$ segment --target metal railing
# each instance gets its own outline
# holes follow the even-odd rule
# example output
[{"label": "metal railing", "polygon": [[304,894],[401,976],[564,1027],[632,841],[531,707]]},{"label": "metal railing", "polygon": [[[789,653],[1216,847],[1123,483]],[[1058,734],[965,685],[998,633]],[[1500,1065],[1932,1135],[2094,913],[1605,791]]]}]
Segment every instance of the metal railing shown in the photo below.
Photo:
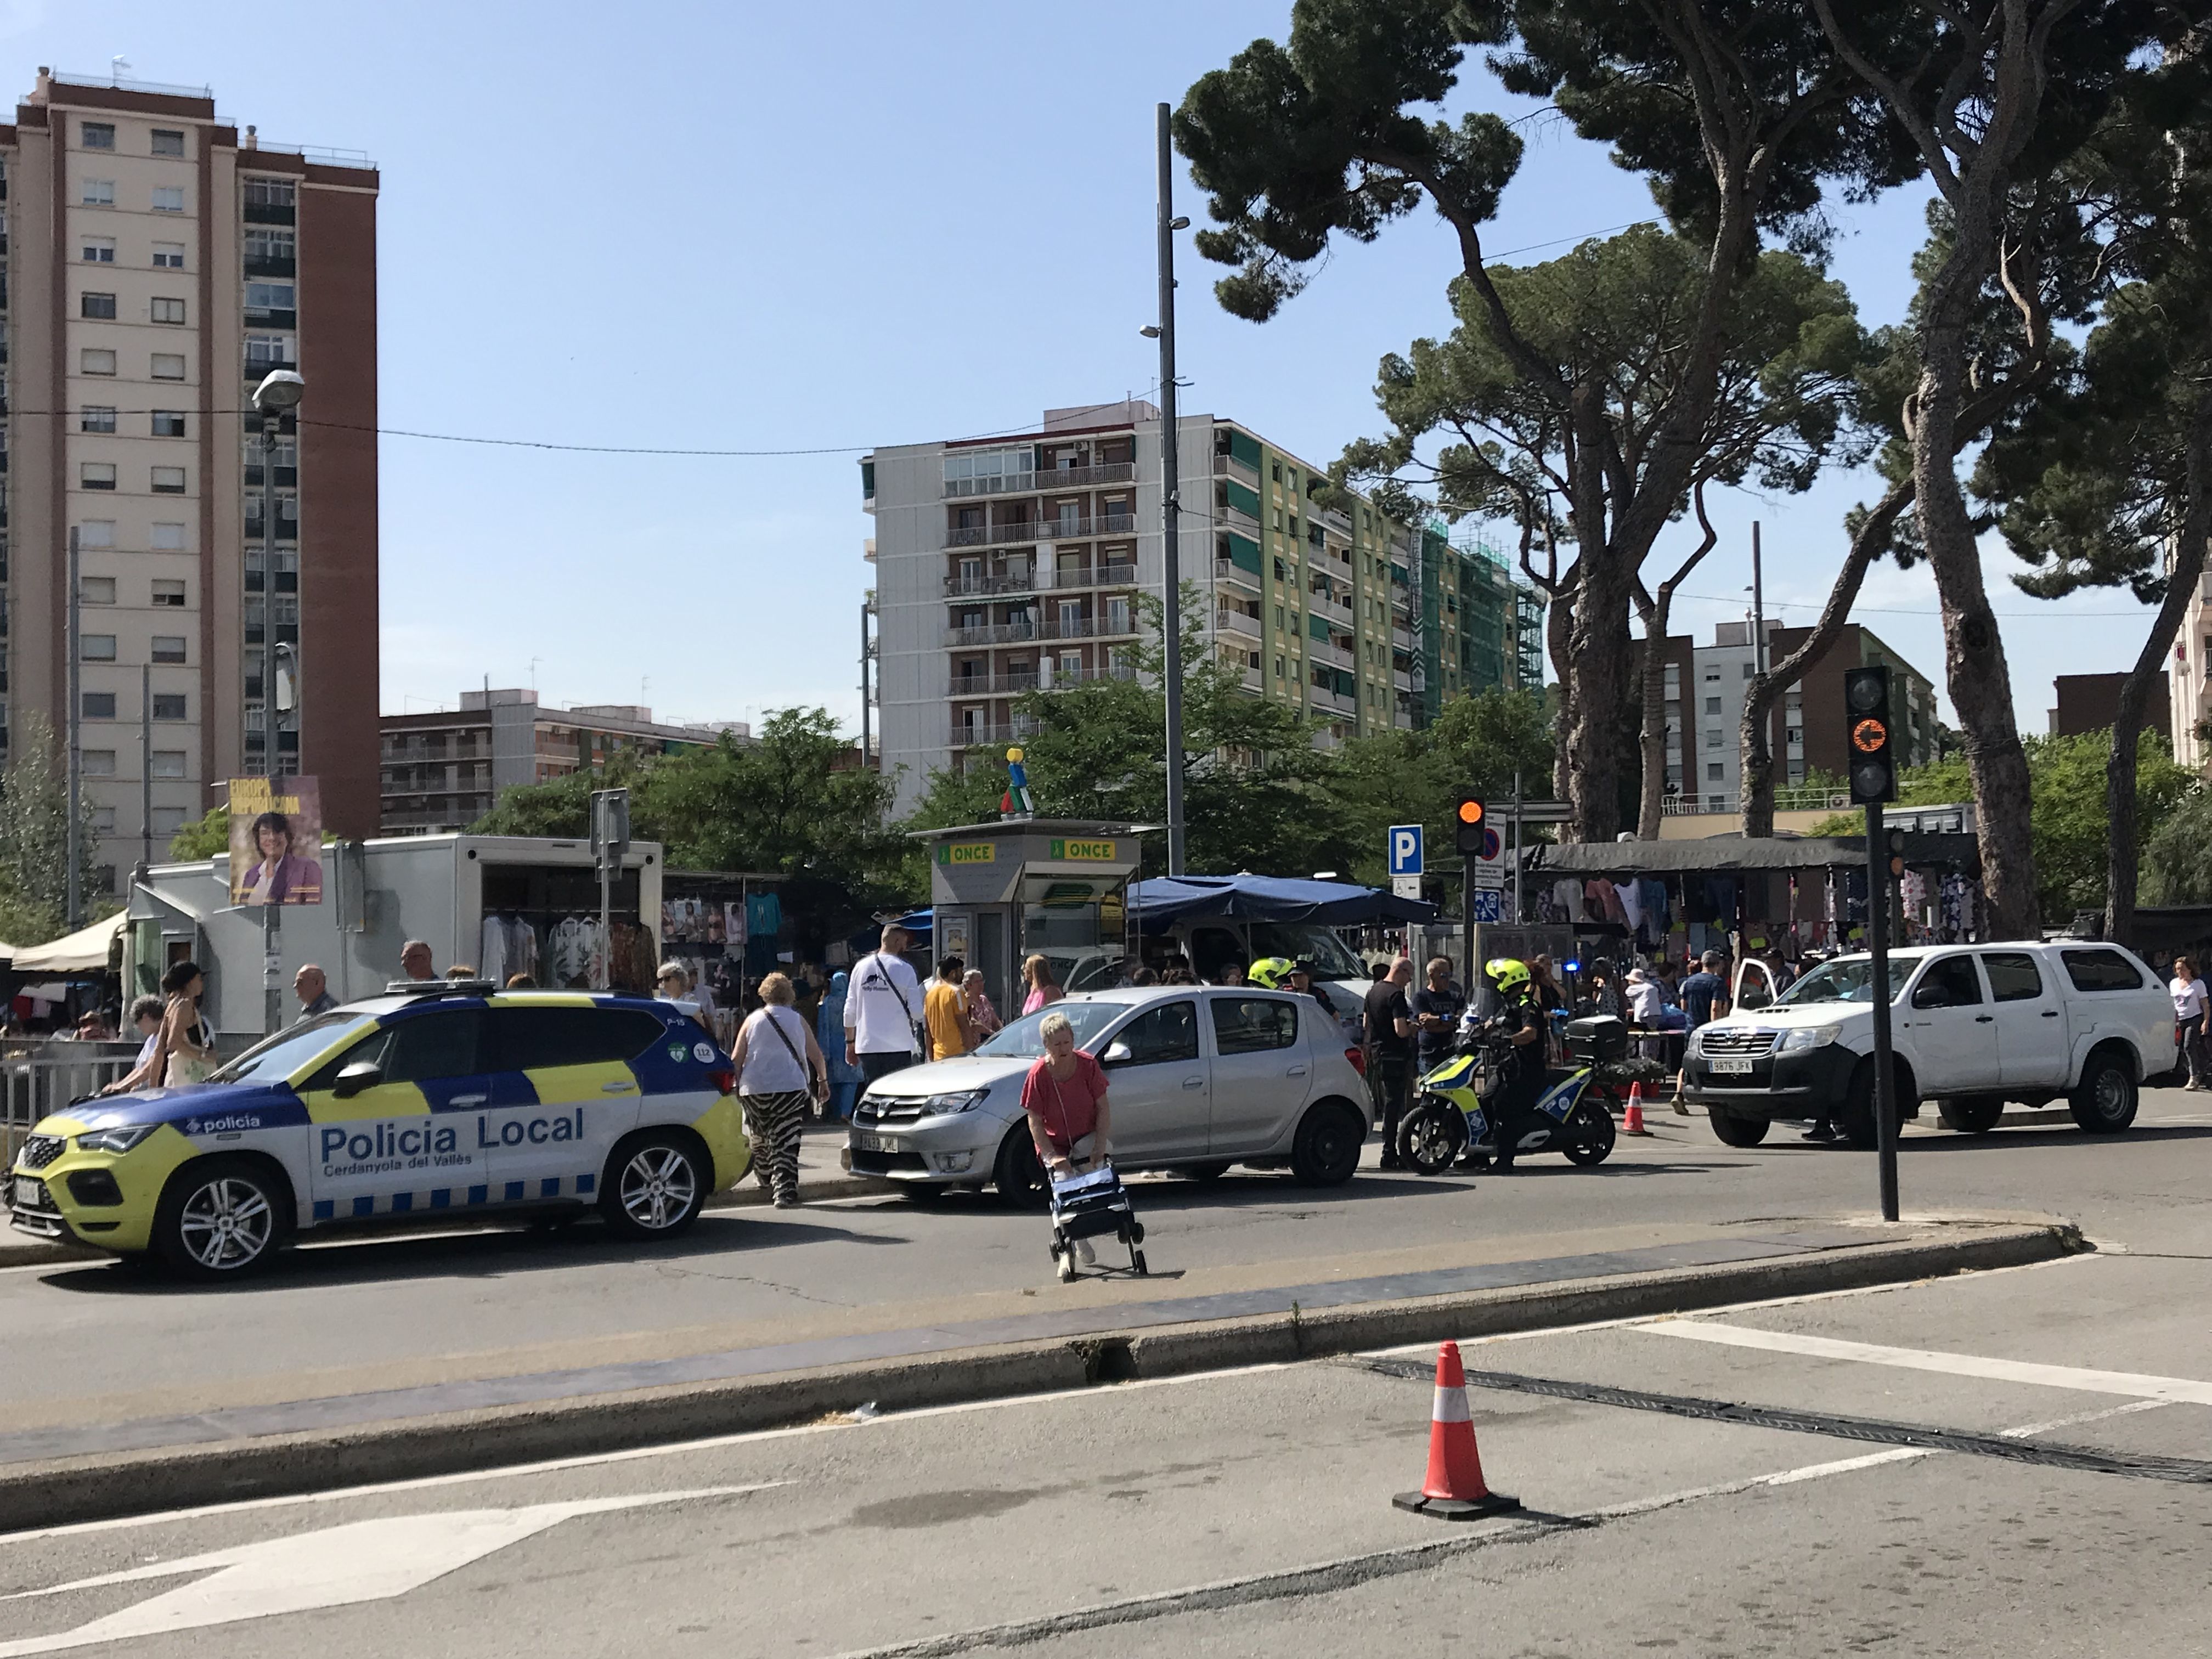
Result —
[{"label": "metal railing", "polygon": [[953,647],[1001,644],[1017,644],[1036,641],[1074,640],[1133,635],[1137,631],[1133,617],[1124,618],[1110,613],[1103,618],[1081,618],[1072,621],[1041,620],[1030,623],[995,624],[967,628],[953,627],[947,630],[944,644]]},{"label": "metal railing", "polygon": [[40,1120],[62,1110],[70,1103],[124,1077],[135,1065],[137,1044],[41,1043],[47,1051],[64,1046],[84,1053],[0,1058],[0,1151],[4,1151],[5,1167],[12,1168],[24,1139]]},{"label": "metal railing", "polygon": [[1214,459],[1213,476],[1219,477],[1233,477],[1255,487],[1259,481],[1259,473],[1256,468],[1231,455],[1217,454]]},{"label": "metal railing", "polygon": [[1106,586],[1134,586],[1138,577],[1134,563],[1117,562],[1063,571],[1049,567],[1027,568],[1020,571],[974,577],[951,574],[944,579],[947,597],[977,597],[1030,592],[1067,591]]},{"label": "metal railing", "polygon": [[1033,719],[1017,718],[1012,721],[970,724],[956,720],[950,726],[948,741],[953,747],[967,747],[1023,740],[1036,736],[1040,724]]},{"label": "metal railing", "polygon": [[1215,628],[1217,632],[1227,631],[1246,635],[1256,640],[1264,637],[1261,619],[1243,612],[1223,607],[1216,610]]},{"label": "metal railing", "polygon": [[126,78],[112,72],[101,73],[57,70],[50,72],[49,80],[58,84],[108,88],[212,100],[214,96],[212,87],[158,82]]},{"label": "metal railing", "polygon": [[1007,524],[949,528],[946,547],[999,545],[1086,538],[1091,537],[1134,533],[1134,515],[1124,514],[1087,517],[1024,520]]},{"label": "metal railing", "polygon": [[1215,560],[1214,573],[1217,580],[1243,584],[1255,592],[1263,591],[1263,579],[1260,574],[1250,570],[1230,560]]},{"label": "metal railing", "polygon": [[948,696],[957,698],[969,698],[1018,694],[1036,690],[1040,683],[1039,675],[1033,670],[1024,673],[956,675],[950,677]]},{"label": "metal railing", "polygon": [[[1848,793],[1817,787],[1796,787],[1776,789],[1773,805],[1776,811],[1840,811],[1851,810],[1853,803]],[[1662,802],[1662,816],[1733,814],[1740,809],[1737,797],[1732,793],[1667,797]]]},{"label": "metal railing", "polygon": [[950,497],[1033,493],[1133,481],[1135,468],[1133,462],[1097,464],[1078,467],[1046,469],[984,477],[945,481],[944,494]]}]

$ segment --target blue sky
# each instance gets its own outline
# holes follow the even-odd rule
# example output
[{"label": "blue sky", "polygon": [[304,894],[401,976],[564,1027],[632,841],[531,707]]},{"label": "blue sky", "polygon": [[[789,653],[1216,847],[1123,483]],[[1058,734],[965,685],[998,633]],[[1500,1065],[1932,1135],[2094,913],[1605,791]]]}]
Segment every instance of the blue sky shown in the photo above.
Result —
[{"label": "blue sky", "polygon": [[[586,455],[387,436],[382,447],[382,704],[388,712],[438,707],[466,686],[536,684],[548,702],[648,702],[664,718],[750,718],[789,703],[820,703],[856,722],[858,603],[867,581],[856,458],[866,446],[1028,428],[1043,408],[1146,393],[1154,382],[1152,256],[1153,109],[1257,35],[1285,30],[1288,0],[1129,0],[1109,11],[981,0],[788,5],[386,4],[341,8],[0,0],[0,32],[27,90],[38,64],[101,72],[120,53],[136,79],[214,86],[220,112],[274,140],[365,149],[380,164],[382,420],[386,428],[577,444],[839,452],[745,459]],[[1425,210],[1367,247],[1344,247],[1308,292],[1262,328],[1227,318],[1211,301],[1212,270],[1183,248],[1180,343],[1186,410],[1235,416],[1317,463],[1378,426],[1370,389],[1378,356],[1442,325],[1455,246]],[[1841,516],[1869,484],[1839,473],[1800,498],[1719,502],[1723,543],[1697,572],[1676,617],[1701,637],[1747,605],[1749,520],[1763,520],[1769,608],[1809,621],[1842,555]],[[1650,213],[1644,186],[1555,123],[1541,124],[1486,245],[1537,259]],[[2022,730],[2043,730],[2053,673],[2124,668],[2137,650],[2146,617],[2122,593],[2047,604],[1999,591]],[[1835,264],[1870,323],[1899,314],[1923,206],[1903,196],[1844,211]],[[1869,580],[1857,617],[1941,682],[1941,639],[1929,577],[1884,568]],[[1462,95],[1516,116],[1525,112],[1475,71]],[[1990,550],[1992,583],[2008,574],[2009,555]]]}]

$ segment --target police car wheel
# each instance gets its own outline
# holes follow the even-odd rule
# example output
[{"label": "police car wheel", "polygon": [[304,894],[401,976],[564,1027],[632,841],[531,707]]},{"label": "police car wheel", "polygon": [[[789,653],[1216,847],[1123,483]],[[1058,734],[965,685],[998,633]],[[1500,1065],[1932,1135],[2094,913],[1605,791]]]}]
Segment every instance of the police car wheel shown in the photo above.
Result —
[{"label": "police car wheel", "polygon": [[265,1265],[274,1255],[291,1227],[290,1198],[281,1180],[265,1167],[248,1159],[217,1157],[189,1165],[173,1178],[160,1203],[153,1231],[155,1246],[167,1266],[191,1277],[209,1279],[238,1279]]},{"label": "police car wheel", "polygon": [[702,1149],[688,1137],[665,1131],[647,1131],[619,1142],[610,1159],[602,1187],[601,1210],[611,1230],[631,1238],[663,1238],[675,1236],[691,1225],[702,1208],[709,1184]]}]

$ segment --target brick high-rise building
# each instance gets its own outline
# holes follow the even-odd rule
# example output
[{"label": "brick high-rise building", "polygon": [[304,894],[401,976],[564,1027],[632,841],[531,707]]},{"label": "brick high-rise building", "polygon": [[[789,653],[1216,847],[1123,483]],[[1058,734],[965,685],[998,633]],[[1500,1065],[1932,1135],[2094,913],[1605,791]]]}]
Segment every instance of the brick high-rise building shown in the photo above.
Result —
[{"label": "brick high-rise building", "polygon": [[[380,818],[375,170],[365,156],[268,145],[217,115],[210,90],[75,78],[44,70],[0,139],[5,190],[5,379],[6,693],[0,735],[19,742],[27,710],[66,726],[65,548],[74,528],[82,556],[81,726],[87,790],[99,816],[96,860],[110,882],[218,799],[222,781],[261,771],[262,628],[298,647],[301,694],[279,738],[279,770],[319,775],[327,829],[349,836],[374,836]],[[274,368],[297,368],[308,384],[301,422],[286,416],[276,458],[278,538],[274,573],[263,573],[261,440],[250,393]],[[151,715],[150,816],[142,810],[141,714]],[[141,710],[141,668],[151,666],[151,708]]]}]

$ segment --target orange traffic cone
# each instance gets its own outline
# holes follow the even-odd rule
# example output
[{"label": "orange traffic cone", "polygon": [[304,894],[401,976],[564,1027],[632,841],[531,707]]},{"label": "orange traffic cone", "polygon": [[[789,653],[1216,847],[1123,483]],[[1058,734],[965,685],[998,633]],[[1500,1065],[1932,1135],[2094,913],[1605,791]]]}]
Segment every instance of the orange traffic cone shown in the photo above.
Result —
[{"label": "orange traffic cone", "polygon": [[1621,1133],[1629,1135],[1650,1135],[1651,1133],[1645,1125],[1644,1117],[1642,1085],[1638,1082],[1632,1082],[1626,1109]]},{"label": "orange traffic cone", "polygon": [[1433,1409],[1429,1461],[1425,1486],[1419,1492],[1397,1494],[1392,1500],[1395,1507],[1437,1518],[1462,1521],[1522,1509],[1519,1499],[1489,1491],[1485,1483],[1469,1409],[1460,1351],[1455,1342],[1445,1341],[1440,1346]]}]

